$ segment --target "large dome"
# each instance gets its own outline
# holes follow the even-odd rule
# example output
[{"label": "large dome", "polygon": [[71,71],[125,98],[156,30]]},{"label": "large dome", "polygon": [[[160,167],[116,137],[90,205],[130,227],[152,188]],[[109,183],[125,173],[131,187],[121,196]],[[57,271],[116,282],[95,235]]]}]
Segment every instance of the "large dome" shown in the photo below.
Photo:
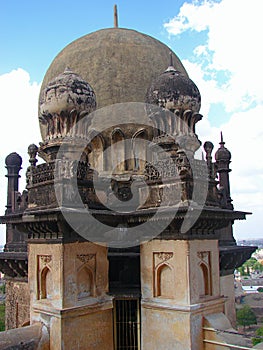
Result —
[{"label": "large dome", "polygon": [[[170,48],[159,41],[149,36],[133,30],[117,28],[110,28],[97,31],[80,38],[71,43],[62,50],[56,57],[51,64],[44,78],[41,90],[41,94],[49,82],[64,71],[66,67],[70,67],[74,72],[78,74],[93,87],[96,95],[97,103],[98,108],[121,102],[145,102],[145,98],[146,92],[153,79],[166,69],[170,61]],[[186,71],[177,56],[173,52],[173,60],[175,68],[183,74],[187,75]]]}]

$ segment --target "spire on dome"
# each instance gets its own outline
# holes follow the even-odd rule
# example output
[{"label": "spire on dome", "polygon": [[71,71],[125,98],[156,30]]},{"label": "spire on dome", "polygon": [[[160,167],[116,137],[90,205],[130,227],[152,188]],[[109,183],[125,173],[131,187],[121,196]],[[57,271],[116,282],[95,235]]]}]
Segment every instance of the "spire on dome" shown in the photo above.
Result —
[{"label": "spire on dome", "polygon": [[216,153],[215,154],[215,158],[217,162],[221,161],[225,162],[229,164],[230,163],[231,155],[230,151],[226,148],[225,147],[225,142],[223,140],[223,134],[221,130],[220,135],[220,140],[219,144],[220,146]]},{"label": "spire on dome", "polygon": [[169,54],[170,56],[170,64],[166,70],[165,69],[165,73],[168,72],[176,72],[176,70],[173,63],[173,56],[171,50]]},{"label": "spire on dome", "polygon": [[114,8],[114,28],[118,28],[118,15],[117,6],[115,3]]}]

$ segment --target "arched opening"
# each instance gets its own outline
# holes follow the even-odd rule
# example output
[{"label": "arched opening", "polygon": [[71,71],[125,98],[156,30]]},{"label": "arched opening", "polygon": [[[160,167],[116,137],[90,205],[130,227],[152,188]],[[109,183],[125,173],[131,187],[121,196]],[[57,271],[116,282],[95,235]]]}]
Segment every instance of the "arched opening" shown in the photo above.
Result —
[{"label": "arched opening", "polygon": [[174,296],[174,287],[175,289],[174,282],[173,269],[167,264],[162,264],[157,268],[156,275],[155,298],[156,297],[173,298]]},{"label": "arched opening", "polygon": [[112,150],[111,154],[112,158],[112,169],[111,169],[113,174],[120,173],[124,172],[126,168],[125,163],[126,163],[125,158],[125,148],[124,135],[120,129],[114,129],[112,133]]},{"label": "arched opening", "polygon": [[211,281],[210,270],[208,266],[204,263],[203,262],[200,264],[200,268],[202,273],[202,279],[201,290],[200,295],[212,295],[212,290]]},{"label": "arched opening", "polygon": [[104,164],[104,156],[103,158],[104,143],[102,138],[99,134],[92,139],[91,144],[92,150],[90,154],[89,155],[89,160],[91,167],[91,168],[96,170],[100,173],[102,170],[103,172]]},{"label": "arched opening", "polygon": [[50,270],[46,265],[42,270],[40,280],[41,284],[40,293],[40,299],[43,299],[50,298],[52,294],[53,288],[52,274]]},{"label": "arched opening", "polygon": [[78,299],[81,299],[89,297],[94,296],[94,291],[93,274],[91,270],[88,267],[84,266],[78,271],[77,276],[77,287]]},{"label": "arched opening", "polygon": [[147,143],[144,141],[148,139],[147,136],[147,132],[143,129],[144,130],[140,130],[136,133],[134,135],[132,139],[133,160],[133,167],[134,171],[138,171],[138,172],[143,174],[146,161],[147,159],[149,162],[149,157],[147,147]]}]

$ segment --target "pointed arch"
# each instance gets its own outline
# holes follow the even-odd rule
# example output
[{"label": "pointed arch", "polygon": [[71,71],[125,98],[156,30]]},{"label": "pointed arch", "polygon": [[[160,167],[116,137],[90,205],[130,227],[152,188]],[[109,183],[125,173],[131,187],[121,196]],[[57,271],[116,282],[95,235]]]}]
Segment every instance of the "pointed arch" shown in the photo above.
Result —
[{"label": "pointed arch", "polygon": [[133,160],[133,169],[142,173],[144,172],[145,163],[149,156],[145,141],[146,140],[147,142],[148,138],[148,134],[146,130],[144,129],[140,129],[133,135],[132,140]]},{"label": "pointed arch", "polygon": [[203,262],[201,262],[199,266],[200,266],[202,277],[201,293],[199,294],[207,296],[208,295],[212,295],[212,291],[211,276],[210,269],[208,265]]},{"label": "pointed arch", "polygon": [[47,266],[45,266],[42,270],[40,276],[40,299],[44,299],[51,298],[53,289],[53,286],[52,273],[49,267]]},{"label": "pointed arch", "polygon": [[120,173],[125,171],[126,169],[126,158],[125,141],[124,143],[125,138],[124,134],[120,128],[115,128],[112,132],[111,136],[112,148],[111,157],[112,155],[112,172],[115,173]]},{"label": "pointed arch", "polygon": [[172,267],[167,263],[162,263],[156,268],[155,277],[155,297],[172,298],[174,297],[174,287],[175,289],[174,282],[174,275]]},{"label": "pointed arch", "polygon": [[95,293],[94,288],[94,276],[92,271],[88,266],[84,265],[78,270],[77,275],[77,291],[78,299],[81,299],[94,296]]},{"label": "pointed arch", "polygon": [[92,130],[90,134],[91,142],[91,152],[89,155],[89,161],[92,169],[96,169],[99,173],[104,170],[104,153],[105,143],[103,137],[94,130]]}]

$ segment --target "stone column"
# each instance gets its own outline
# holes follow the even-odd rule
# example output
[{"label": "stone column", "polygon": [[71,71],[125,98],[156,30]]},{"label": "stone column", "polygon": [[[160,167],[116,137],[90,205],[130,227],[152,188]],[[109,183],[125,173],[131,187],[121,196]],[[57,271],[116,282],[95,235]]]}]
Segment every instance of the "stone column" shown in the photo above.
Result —
[{"label": "stone column", "polygon": [[14,202],[15,194],[18,190],[18,186],[19,178],[20,178],[19,171],[21,170],[22,160],[22,159],[17,153],[13,152],[6,157],[5,161],[8,174],[6,176],[8,179],[7,199],[6,212],[7,214],[11,212],[15,209],[15,204]]},{"label": "stone column", "polygon": [[141,318],[142,336],[142,350],[152,349],[167,350],[203,350],[203,334],[202,325],[204,316],[208,314],[222,312],[224,307],[224,299],[220,297],[219,278],[218,244],[217,240],[195,240],[191,241],[175,240],[154,240],[141,245],[141,273],[142,295]]},{"label": "stone column", "polygon": [[31,323],[42,322],[50,329],[50,350],[75,349],[113,350],[113,330],[112,311],[113,305],[111,297],[107,296],[108,286],[108,269],[107,248],[90,242],[77,242],[64,244],[60,243],[45,244],[29,243],[29,279],[31,295]]}]

